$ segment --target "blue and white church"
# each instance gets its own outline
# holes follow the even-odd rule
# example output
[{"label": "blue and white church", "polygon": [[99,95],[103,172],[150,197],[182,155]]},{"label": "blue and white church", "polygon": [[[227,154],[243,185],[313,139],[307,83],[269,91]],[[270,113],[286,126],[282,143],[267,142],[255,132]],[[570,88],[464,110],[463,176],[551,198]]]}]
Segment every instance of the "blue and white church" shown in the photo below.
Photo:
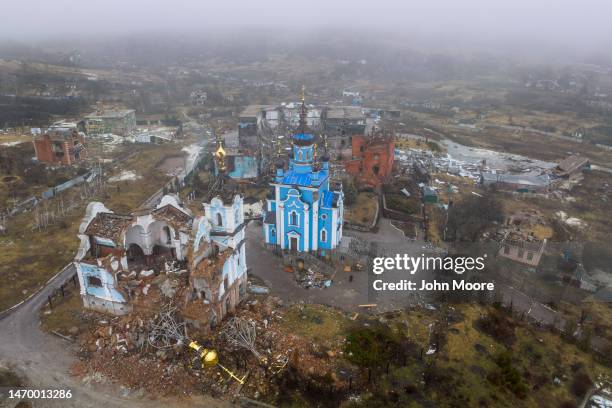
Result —
[{"label": "blue and white church", "polygon": [[341,187],[337,190],[330,190],[329,156],[325,153],[319,160],[317,156],[318,136],[308,131],[306,124],[307,111],[303,95],[300,116],[300,124],[297,132],[292,137],[292,148],[288,169],[285,170],[283,161],[276,162],[276,173],[265,209],[263,226],[265,242],[269,245],[296,252],[313,252],[324,256],[338,246],[341,240],[343,231],[343,192]]}]

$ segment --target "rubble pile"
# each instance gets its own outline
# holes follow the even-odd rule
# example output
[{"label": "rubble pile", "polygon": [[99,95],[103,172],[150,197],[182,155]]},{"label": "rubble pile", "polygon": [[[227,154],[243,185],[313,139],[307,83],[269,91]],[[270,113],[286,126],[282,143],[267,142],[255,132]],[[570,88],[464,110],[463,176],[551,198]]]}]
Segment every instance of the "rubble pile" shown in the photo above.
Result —
[{"label": "rubble pile", "polygon": [[131,390],[143,389],[148,392],[165,395],[169,394],[190,392],[192,377],[183,367],[183,350],[182,346],[160,350],[151,347],[148,340],[150,326],[157,319],[141,314],[134,313],[131,315],[99,320],[91,331],[83,334],[79,337],[81,361],[74,367],[75,371],[89,374],[98,373],[108,380],[120,383]]},{"label": "rubble pile", "polygon": [[[250,321],[254,324],[257,335],[253,346],[262,357],[259,362],[253,357],[247,359],[246,364],[249,375],[249,379],[242,389],[242,393],[252,397],[276,395],[279,391],[279,384],[283,384],[290,377],[292,382],[322,386],[326,389],[332,387],[336,389],[348,389],[348,379],[344,378],[340,369],[343,344],[327,345],[320,344],[291,332],[283,323],[286,311],[281,300],[275,297],[267,297],[264,301],[254,299],[247,302],[246,307],[237,312],[237,317],[243,320]],[[235,342],[227,341],[225,336],[219,336],[216,343],[221,355],[239,352],[240,347],[236,347]],[[248,350],[247,354],[253,355]]]},{"label": "rubble pile", "polygon": [[171,348],[179,348],[183,346],[187,338],[186,329],[186,324],[183,322],[178,322],[175,317],[176,307],[171,306],[167,306],[158,314],[157,318],[149,323],[149,328],[147,337],[149,345],[159,350],[163,350]]},{"label": "rubble pile", "polygon": [[296,272],[296,282],[301,286],[305,288],[319,288],[330,287],[332,283],[330,277],[320,272],[314,271],[310,268],[301,271],[297,270]]},{"label": "rubble pile", "polygon": [[[89,332],[79,335],[80,360],[73,368],[73,372],[85,379],[102,378],[118,383],[130,390],[144,392],[151,395],[184,395],[204,393],[220,397],[232,398],[237,392],[251,398],[273,401],[281,393],[282,385],[288,380],[319,385],[326,388],[347,389],[348,381],[338,367],[342,366],[342,344],[322,345],[290,332],[283,322],[286,310],[281,300],[274,297],[257,297],[246,301],[241,308],[236,310],[234,318],[223,322],[209,337],[204,336],[196,329],[180,321],[173,307],[161,305],[157,313],[143,310],[119,317],[99,317]],[[241,378],[246,375],[246,382],[242,385],[230,378],[224,371],[217,367],[198,370],[192,367],[191,361],[193,356],[186,345],[193,340],[217,351],[220,363]],[[241,336],[228,336],[228,331],[236,330],[237,324],[245,328]],[[235,341],[237,337],[247,341]]]}]

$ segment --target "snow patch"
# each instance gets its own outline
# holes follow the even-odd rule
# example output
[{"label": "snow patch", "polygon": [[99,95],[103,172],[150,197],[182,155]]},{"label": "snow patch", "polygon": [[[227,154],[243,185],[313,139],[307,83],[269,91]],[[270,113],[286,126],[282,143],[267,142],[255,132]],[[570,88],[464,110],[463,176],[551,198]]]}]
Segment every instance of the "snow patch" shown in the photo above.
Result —
[{"label": "snow patch", "polygon": [[25,141],[11,141],[13,142],[8,142],[2,143],[2,146],[6,146],[9,147],[18,145],[22,143],[25,143]]},{"label": "snow patch", "polygon": [[587,224],[582,220],[576,217],[568,217],[568,214],[564,211],[558,211],[554,214],[567,225],[572,227],[581,228],[585,228]]},{"label": "snow patch", "polygon": [[141,178],[141,176],[137,175],[134,171],[130,170],[124,170],[119,173],[119,174],[109,178],[108,181],[111,182],[129,181],[133,181],[137,180]]}]

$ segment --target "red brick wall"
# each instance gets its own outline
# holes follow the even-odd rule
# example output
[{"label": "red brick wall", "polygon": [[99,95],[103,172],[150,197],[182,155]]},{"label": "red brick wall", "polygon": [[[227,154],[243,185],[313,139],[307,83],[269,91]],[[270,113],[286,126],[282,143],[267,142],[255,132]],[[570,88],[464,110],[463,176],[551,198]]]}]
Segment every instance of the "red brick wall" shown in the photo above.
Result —
[{"label": "red brick wall", "polygon": [[41,162],[48,163],[54,163],[54,158],[51,150],[51,146],[50,139],[49,135],[44,135],[42,139],[38,139],[33,141],[37,159]]},{"label": "red brick wall", "polygon": [[365,143],[365,139],[363,135],[353,135],[352,138],[352,154],[353,158],[359,158],[363,157],[363,152],[361,152],[361,148]]},{"label": "red brick wall", "polygon": [[[53,140],[47,133],[43,137],[33,141],[37,159],[41,162],[51,164],[59,164],[70,165],[76,161],[73,155],[70,154],[70,150],[75,139],[70,138],[64,141]],[[58,157],[54,154],[52,146],[60,144],[63,152],[63,157]],[[84,148],[80,153],[80,160],[81,160],[87,157],[87,152]],[[78,140],[81,144],[84,144],[84,138],[79,135]]]},{"label": "red brick wall", "polygon": [[[391,175],[394,161],[394,144],[393,140],[387,141],[385,140],[375,141],[368,143],[363,136],[353,136],[352,141],[353,160],[345,160],[345,168],[348,173],[358,178],[359,182],[376,187],[380,185],[383,181]],[[377,167],[378,171],[374,172]]]}]

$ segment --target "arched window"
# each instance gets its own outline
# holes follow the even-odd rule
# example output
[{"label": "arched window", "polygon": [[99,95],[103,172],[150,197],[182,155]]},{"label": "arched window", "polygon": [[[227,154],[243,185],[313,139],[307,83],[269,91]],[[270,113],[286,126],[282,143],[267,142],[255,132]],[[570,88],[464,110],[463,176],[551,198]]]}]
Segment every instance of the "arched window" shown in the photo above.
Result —
[{"label": "arched window", "polygon": [[217,219],[217,225],[219,226],[223,226],[223,219],[221,213],[217,213],[216,215]]},{"label": "arched window", "polygon": [[290,214],[290,222],[289,222],[291,226],[299,226],[298,220],[298,216],[297,212],[293,211]]},{"label": "arched window", "polygon": [[172,240],[172,237],[170,229],[167,225],[163,227],[165,242],[166,240],[166,244],[171,244]]},{"label": "arched window", "polygon": [[327,242],[327,234],[326,230],[321,230],[321,242]]}]

